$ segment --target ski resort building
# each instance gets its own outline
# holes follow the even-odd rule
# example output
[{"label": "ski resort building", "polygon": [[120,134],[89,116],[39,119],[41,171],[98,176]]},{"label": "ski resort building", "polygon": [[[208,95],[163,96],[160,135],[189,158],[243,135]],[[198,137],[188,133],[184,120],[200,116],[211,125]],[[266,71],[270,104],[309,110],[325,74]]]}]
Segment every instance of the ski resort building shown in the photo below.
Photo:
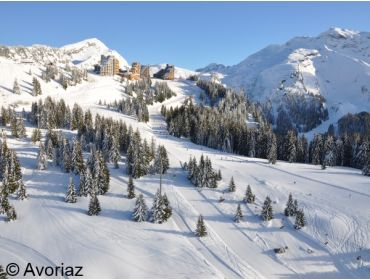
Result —
[{"label": "ski resort building", "polygon": [[113,76],[118,74],[119,72],[120,67],[119,66],[119,61],[114,56],[108,55],[110,56],[101,55],[100,70],[100,75],[105,76]]},{"label": "ski resort building", "polygon": [[165,80],[174,80],[175,72],[175,67],[176,66],[167,64],[165,68],[161,70],[154,74],[154,77],[157,78]]}]

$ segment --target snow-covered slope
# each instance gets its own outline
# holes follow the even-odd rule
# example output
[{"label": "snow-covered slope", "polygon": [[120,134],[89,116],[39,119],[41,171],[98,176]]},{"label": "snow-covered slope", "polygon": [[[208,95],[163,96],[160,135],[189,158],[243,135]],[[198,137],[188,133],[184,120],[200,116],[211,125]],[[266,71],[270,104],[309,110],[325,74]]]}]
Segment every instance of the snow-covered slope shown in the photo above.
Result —
[{"label": "snow-covered slope", "polygon": [[[97,113],[127,122],[140,130],[144,138],[155,137],[157,143],[165,146],[169,154],[171,168],[163,180],[163,189],[168,196],[173,208],[173,216],[167,224],[137,223],[130,220],[134,202],[125,198],[127,179],[125,171],[125,157],[120,162],[120,169],[116,170],[110,166],[111,176],[110,192],[100,198],[102,213],[97,217],[89,217],[86,213],[89,198],[79,198],[77,204],[66,204],[64,198],[69,176],[51,165],[44,172],[36,169],[37,146],[30,142],[31,127],[28,130],[28,138],[23,140],[9,139],[10,146],[16,149],[22,165],[22,170],[29,197],[26,201],[10,200],[18,212],[18,221],[7,223],[0,217],[0,263],[17,262],[22,268],[28,262],[39,265],[83,265],[85,277],[142,278],[337,278],[366,278],[369,274],[370,256],[369,213],[369,179],[355,169],[330,167],[323,171],[317,166],[279,162],[273,167],[264,160],[237,156],[195,145],[187,140],[169,136],[165,128],[165,122],[160,113],[162,104],[156,103],[149,107],[150,120],[148,124],[137,122],[134,118],[117,113],[97,104],[99,100],[111,101],[124,95],[120,83],[109,77],[93,76],[94,80],[61,91],[45,88],[43,97],[49,95],[55,98],[62,98],[71,106],[76,102],[85,109],[91,109],[93,114]],[[186,174],[180,167],[180,161],[184,162],[191,155],[198,157],[202,154],[210,157],[215,168],[222,170],[223,179],[216,190],[207,189],[200,192],[186,179]],[[299,231],[293,229],[293,219],[287,219],[282,214],[289,192],[297,198],[307,217],[307,226]],[[162,103],[166,106],[177,106],[189,96],[199,97],[200,91],[191,81],[166,81],[178,95]],[[137,194],[143,194],[150,208],[159,180],[158,176],[146,176],[135,181]],[[247,184],[251,185],[257,199],[254,205],[241,204],[245,219],[238,225],[232,220],[238,203],[242,201]],[[262,222],[259,216],[265,195],[271,196],[276,219],[267,223]],[[193,232],[199,213],[204,216],[209,236],[201,239],[195,238]],[[20,100],[17,95],[0,96],[1,105]],[[238,188],[235,193],[229,193],[225,190],[232,175]],[[290,248],[282,255],[274,255],[273,249],[282,246]],[[27,104],[21,104],[16,110],[29,109],[29,102],[37,98],[30,96]],[[222,194],[227,199],[223,204],[217,201]],[[76,185],[79,177],[74,177]]]},{"label": "snow-covered slope", "polygon": [[29,47],[19,46],[10,47],[6,46],[0,46],[0,57],[4,57],[16,62],[23,63],[33,63],[42,65],[48,62],[64,63],[71,62],[77,66],[80,66],[88,69],[100,61],[101,55],[114,55],[120,62],[121,68],[129,66],[127,62],[120,54],[113,50],[111,50],[103,43],[95,38],[87,39],[77,43],[64,46],[65,47],[57,48],[41,45],[34,45]]},{"label": "snow-covered slope", "polygon": [[344,114],[351,112],[370,111],[370,32],[360,32],[337,28],[333,28],[315,37],[296,37],[282,45],[271,45],[250,56],[238,64],[230,67],[218,66],[214,64],[204,68],[204,72],[211,69],[219,71],[225,75],[223,82],[230,86],[238,88],[244,88],[249,96],[258,101],[263,102],[270,100],[276,108],[282,104],[286,95],[301,95],[305,96],[314,95],[322,95],[326,100],[326,105],[329,111],[329,119],[327,123],[334,122]]}]

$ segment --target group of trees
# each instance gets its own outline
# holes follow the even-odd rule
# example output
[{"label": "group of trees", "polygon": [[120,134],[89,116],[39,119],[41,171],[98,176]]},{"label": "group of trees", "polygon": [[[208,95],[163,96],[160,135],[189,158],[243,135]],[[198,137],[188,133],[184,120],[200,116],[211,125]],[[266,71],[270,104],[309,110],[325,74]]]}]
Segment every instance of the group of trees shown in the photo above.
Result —
[{"label": "group of trees", "polygon": [[143,79],[126,85],[125,92],[131,97],[117,101],[117,100],[107,106],[110,108],[112,108],[124,114],[135,116],[137,116],[139,122],[149,122],[149,113],[147,105],[151,105],[155,102],[161,102],[176,95],[169,87],[166,82],[156,82],[154,86],[151,85],[151,79]]},{"label": "group of trees", "polygon": [[23,182],[20,163],[17,157],[16,152],[8,147],[6,138],[4,133],[2,141],[0,139],[0,178],[1,182],[0,189],[0,214],[6,214],[8,221],[15,220],[17,217],[15,209],[12,205],[9,204],[9,195],[16,194],[18,199],[23,200],[27,197],[26,188]]},{"label": "group of trees", "polygon": [[41,76],[44,81],[48,83],[52,80],[54,80],[58,82],[62,85],[65,90],[69,87],[67,86],[73,86],[80,83],[84,80],[87,80],[87,70],[85,69],[80,69],[67,63],[64,68],[60,67],[59,67],[55,64],[51,63],[47,63],[45,66],[45,70],[42,72],[42,76]]},{"label": "group of trees", "polygon": [[25,113],[23,112],[18,113],[13,109],[15,108],[9,108],[11,107],[6,108],[2,106],[1,108],[0,125],[5,126],[9,124],[11,128],[11,135],[16,138],[24,138],[26,135],[26,131],[24,122],[23,117]]},{"label": "group of trees", "polygon": [[196,187],[201,188],[207,187],[208,188],[217,188],[218,181],[222,179],[221,171],[217,171],[213,169],[211,161],[207,156],[205,158],[202,154],[198,164],[195,157],[190,157],[189,161],[188,163],[184,162],[183,168],[188,171],[188,178]]},{"label": "group of trees", "polygon": [[[248,128],[246,122],[249,117],[246,107],[246,101],[236,101],[239,99],[243,100],[243,96],[236,95],[235,93],[229,93],[226,98],[220,101],[216,107],[207,107],[194,105],[192,99],[187,99],[182,106],[174,108],[170,107],[169,109],[162,107],[162,113],[166,118],[167,125],[169,133],[177,137],[184,137],[189,138],[194,143],[229,152],[255,157],[266,157],[266,152],[268,148],[268,139],[270,139],[272,134],[272,129],[261,119],[258,130],[256,127]],[[250,106],[251,111],[253,106]]]},{"label": "group of trees", "polygon": [[[38,158],[38,169],[47,169],[48,161],[52,161],[55,166],[59,166],[66,173],[72,172],[81,177],[77,192],[72,180],[69,185],[66,197],[67,202],[76,202],[76,196],[91,196],[89,215],[98,215],[101,209],[98,196],[107,192],[109,188],[109,171],[106,163],[111,162],[117,169],[122,153],[126,155],[126,170],[128,175],[133,178],[138,178],[147,174],[165,174],[169,167],[169,160],[165,146],[157,146],[153,138],[149,144],[147,139],[142,140],[138,130],[134,131],[131,126],[127,127],[123,121],[115,121],[111,118],[105,118],[97,114],[93,122],[90,110],[84,112],[81,107],[75,104],[71,113],[63,101],[55,102],[48,97],[44,103],[40,102],[33,104],[31,112],[28,116],[29,120],[47,129],[44,143],[40,142]],[[72,142],[60,131],[53,130],[53,128],[63,128],[65,127],[78,131]],[[33,134],[34,143],[41,139],[41,131],[37,127]],[[84,162],[83,151],[90,152],[88,160]],[[160,206],[163,200],[167,205],[168,198],[160,198]]]}]

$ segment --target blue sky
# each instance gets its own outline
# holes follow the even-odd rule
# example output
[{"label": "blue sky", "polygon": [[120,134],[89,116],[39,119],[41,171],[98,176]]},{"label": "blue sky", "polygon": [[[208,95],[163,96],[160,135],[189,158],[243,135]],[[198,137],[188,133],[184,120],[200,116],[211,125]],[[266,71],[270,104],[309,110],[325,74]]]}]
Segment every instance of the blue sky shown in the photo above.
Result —
[{"label": "blue sky", "polygon": [[101,40],[109,47],[118,51],[130,62],[137,60],[145,64],[170,63],[190,69],[195,69],[214,62],[230,65],[238,63],[249,55],[272,43],[282,43],[297,35],[315,36],[333,26],[365,31],[370,31],[370,2],[0,2],[0,44],[9,45],[29,45],[37,43],[60,46],[88,38],[95,37]]}]

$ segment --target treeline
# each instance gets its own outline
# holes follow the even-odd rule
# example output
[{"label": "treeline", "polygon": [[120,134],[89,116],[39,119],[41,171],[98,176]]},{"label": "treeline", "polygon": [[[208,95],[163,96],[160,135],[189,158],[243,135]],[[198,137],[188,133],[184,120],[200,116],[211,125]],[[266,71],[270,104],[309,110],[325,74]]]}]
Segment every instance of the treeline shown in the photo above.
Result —
[{"label": "treeline", "polygon": [[[194,105],[192,99],[187,99],[182,106],[168,109],[163,106],[161,112],[165,117],[169,133],[174,136],[188,138],[195,143],[224,151],[252,157],[265,158],[274,164],[278,159],[293,162],[320,164],[324,167],[338,165],[366,169],[363,174],[367,174],[367,160],[370,156],[368,149],[368,141],[366,137],[361,139],[347,136],[335,137],[329,134],[318,135],[310,142],[302,135],[298,136],[298,129],[285,130],[293,126],[285,126],[282,130],[277,127],[273,130],[263,114],[260,106],[252,103],[245,99],[244,94],[238,94],[230,90],[226,90],[220,85],[210,82],[198,81],[207,92],[212,92],[212,96],[218,101],[211,107],[206,107],[202,105]],[[250,125],[246,124],[251,114],[259,125]],[[280,119],[282,127],[288,123],[288,116],[286,116],[287,123]]]},{"label": "treeline", "polygon": [[328,112],[325,106],[325,100],[322,96],[291,94],[285,94],[282,100],[283,105],[278,108],[278,114],[275,120],[272,116],[272,107],[270,103],[264,105],[265,112],[270,118],[270,122],[275,125],[275,130],[280,133],[285,133],[289,130],[295,129],[298,132],[306,132],[311,130],[319,125],[324,121],[328,119]]},{"label": "treeline", "polygon": [[354,114],[348,114],[339,119],[338,124],[338,134],[341,135],[345,134],[352,135],[358,134],[368,138],[370,138],[370,113],[366,112],[360,112],[362,113]]}]

